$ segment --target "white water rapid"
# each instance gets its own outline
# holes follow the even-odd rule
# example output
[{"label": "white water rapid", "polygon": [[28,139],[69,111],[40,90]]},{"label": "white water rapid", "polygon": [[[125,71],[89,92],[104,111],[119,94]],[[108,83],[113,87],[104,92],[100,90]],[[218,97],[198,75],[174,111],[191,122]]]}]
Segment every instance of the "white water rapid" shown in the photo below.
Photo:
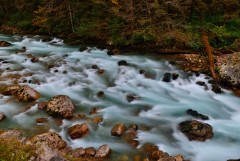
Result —
[{"label": "white water rapid", "polygon": [[[50,129],[59,133],[68,144],[74,148],[81,147],[98,147],[103,144],[108,144],[115,151],[122,153],[126,152],[131,153],[132,148],[119,138],[111,135],[111,129],[116,123],[135,124],[139,126],[138,135],[137,139],[140,143],[139,147],[145,143],[152,143],[158,146],[162,150],[167,152],[172,156],[179,154],[192,161],[225,161],[229,159],[240,159],[240,99],[229,91],[225,90],[220,94],[216,94],[210,90],[212,85],[208,83],[209,79],[203,74],[190,76],[186,73],[172,65],[168,61],[155,59],[153,57],[141,56],[141,52],[137,55],[123,55],[111,56],[107,55],[107,51],[94,48],[89,52],[80,52],[77,46],[69,46],[64,44],[62,40],[57,39],[47,42],[42,42],[41,37],[37,36],[31,38],[19,36],[14,36],[0,35],[0,41],[9,41],[13,46],[5,47],[0,47],[0,69],[2,77],[6,77],[9,79],[1,79],[0,84],[9,84],[18,83],[22,85],[27,84],[39,92],[42,97],[37,101],[47,101],[52,97],[58,95],[68,95],[75,104],[77,109],[76,113],[83,113],[90,119],[84,120],[63,120],[63,124],[59,126],[52,118],[44,112],[38,109],[36,105],[27,105],[19,102],[8,96],[0,96],[0,112],[4,112],[8,118],[0,123],[0,128],[4,129],[19,128],[33,133],[42,128]],[[186,114],[186,109],[193,109],[205,115],[209,116],[209,120],[201,121],[210,124],[213,128],[214,137],[204,142],[193,141],[189,141],[185,135],[178,130],[177,125],[183,121],[194,119],[192,116]],[[67,128],[74,124],[86,122],[90,128],[89,134],[84,138],[72,140],[67,134]],[[93,107],[97,107],[101,108],[97,115],[103,117],[103,122],[99,124],[95,124],[91,121],[94,117],[88,113]],[[162,81],[163,74],[167,72],[180,74],[179,78],[168,83]],[[35,119],[41,117],[48,118],[48,123],[36,124]],[[95,63],[99,68],[104,69],[104,73],[99,74],[97,70],[92,68]],[[138,98],[129,103],[127,99],[127,95],[133,95]],[[119,60],[125,60],[129,64],[126,66],[118,66]],[[143,69],[152,78],[147,78],[138,72]],[[30,61],[29,54],[40,59],[36,62]],[[204,81],[207,85],[204,87],[196,84],[197,81]],[[98,91],[103,91],[105,94],[101,97],[97,96]],[[20,51],[24,45],[27,51]],[[48,65],[52,65],[55,67],[49,69]],[[14,79],[19,74],[19,80]]]}]

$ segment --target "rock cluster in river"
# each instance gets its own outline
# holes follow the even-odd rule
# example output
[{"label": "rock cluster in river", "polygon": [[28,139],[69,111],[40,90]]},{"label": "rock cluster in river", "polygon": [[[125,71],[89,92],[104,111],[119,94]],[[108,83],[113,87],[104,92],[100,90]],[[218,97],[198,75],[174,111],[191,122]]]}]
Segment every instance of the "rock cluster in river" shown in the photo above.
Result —
[{"label": "rock cluster in river", "polygon": [[9,86],[5,86],[2,92],[2,94],[7,95],[12,95],[16,97],[19,101],[28,102],[30,102],[38,99],[39,97],[40,99],[40,94],[35,90],[27,85],[19,86],[21,85],[7,85]]},{"label": "rock cluster in river", "polygon": [[64,95],[59,95],[54,97],[48,101],[46,109],[49,114],[57,117],[64,118],[71,118],[73,115],[74,110],[75,112],[75,107],[71,100],[68,96]]},{"label": "rock cluster in river", "polygon": [[179,126],[180,131],[185,134],[188,138],[190,140],[204,141],[213,137],[213,131],[212,127],[208,124],[204,123],[194,120],[188,120],[190,121],[185,121],[180,123]]}]

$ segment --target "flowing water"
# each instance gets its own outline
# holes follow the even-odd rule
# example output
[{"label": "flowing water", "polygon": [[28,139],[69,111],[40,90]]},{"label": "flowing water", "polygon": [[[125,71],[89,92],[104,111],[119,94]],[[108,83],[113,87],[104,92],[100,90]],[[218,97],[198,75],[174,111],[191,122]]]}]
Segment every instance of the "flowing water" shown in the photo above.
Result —
[{"label": "flowing water", "polygon": [[[103,144],[108,144],[113,151],[120,153],[130,153],[133,151],[131,147],[125,143],[121,138],[111,136],[111,129],[116,123],[135,124],[139,126],[138,134],[136,139],[140,142],[139,148],[145,143],[152,143],[158,146],[162,150],[167,152],[171,155],[181,154],[187,159],[194,161],[224,161],[228,159],[235,159],[240,158],[240,99],[229,91],[225,90],[223,94],[216,94],[210,90],[212,86],[208,83],[209,78],[202,74],[200,76],[190,75],[170,64],[165,60],[159,60],[153,57],[141,56],[144,53],[138,53],[138,55],[126,55],[108,56],[106,50],[100,50],[96,48],[92,48],[90,52],[85,51],[83,52],[78,51],[79,46],[69,46],[64,44],[62,40],[56,38],[48,42],[42,42],[41,37],[37,36],[31,38],[19,36],[12,36],[0,35],[0,40],[11,42],[13,45],[9,47],[0,47],[0,55],[1,63],[0,67],[1,75],[0,84],[9,84],[18,83],[22,85],[26,84],[41,93],[41,98],[37,101],[47,101],[52,97],[58,95],[68,95],[77,107],[76,113],[82,113],[86,115],[87,119],[72,120],[63,120],[63,124],[56,123],[53,118],[37,108],[37,105],[31,104],[21,103],[8,96],[1,96],[0,101],[0,111],[6,113],[7,119],[0,123],[0,127],[4,129],[19,128],[30,133],[35,133],[44,129],[55,131],[60,134],[67,143],[74,148],[81,147],[98,147]],[[194,118],[186,114],[186,109],[192,109],[209,116],[209,120],[202,121],[209,124],[213,127],[214,137],[204,142],[190,141],[178,130],[177,126],[180,122]],[[90,128],[89,134],[84,138],[72,140],[67,134],[67,128],[74,124],[86,122]],[[167,72],[180,74],[179,78],[168,83],[162,81],[163,74]],[[103,117],[103,123],[97,124],[92,121],[96,115],[90,115],[89,111],[94,107],[102,108],[98,111],[97,116]],[[48,123],[36,124],[35,119],[42,117],[48,118]],[[95,64],[106,72],[99,74],[97,70],[91,67]],[[31,62],[28,54],[39,58],[39,62]],[[127,60],[128,66],[118,66],[119,60]],[[126,99],[128,95],[133,95],[138,98],[130,102]],[[148,78],[138,72],[143,69],[151,77]],[[196,84],[197,81],[204,81],[207,85],[204,87]],[[101,97],[97,95],[100,90],[105,94]],[[20,51],[24,45],[27,51]],[[48,68],[49,65],[53,65],[55,67]]]}]

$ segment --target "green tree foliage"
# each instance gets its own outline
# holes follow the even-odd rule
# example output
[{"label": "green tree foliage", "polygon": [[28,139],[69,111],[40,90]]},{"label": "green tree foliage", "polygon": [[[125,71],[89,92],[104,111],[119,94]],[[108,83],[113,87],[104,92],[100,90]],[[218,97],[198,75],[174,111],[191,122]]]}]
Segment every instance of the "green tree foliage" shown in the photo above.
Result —
[{"label": "green tree foliage", "polygon": [[202,48],[201,32],[204,30],[209,34],[210,42],[213,47],[217,47],[228,46],[240,37],[240,0],[147,0],[32,0],[0,0],[0,13],[1,23],[18,27],[28,30],[33,30],[38,33],[59,35],[74,34],[82,38],[87,38],[99,40],[110,41],[117,45],[123,45],[146,44],[157,45],[164,48],[189,48],[198,50]]}]

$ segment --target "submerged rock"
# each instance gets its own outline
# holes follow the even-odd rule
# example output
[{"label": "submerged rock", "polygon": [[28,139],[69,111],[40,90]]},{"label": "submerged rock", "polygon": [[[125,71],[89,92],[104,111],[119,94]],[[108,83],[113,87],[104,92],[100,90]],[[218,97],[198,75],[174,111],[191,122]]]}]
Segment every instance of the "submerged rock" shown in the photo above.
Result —
[{"label": "submerged rock", "polygon": [[126,66],[128,64],[127,61],[123,60],[119,60],[121,61],[118,61],[118,66]]},{"label": "submerged rock", "polygon": [[0,112],[0,121],[4,120],[6,117],[4,113],[2,112]]},{"label": "submerged rock", "polygon": [[40,97],[40,94],[38,92],[27,85],[23,85],[25,86],[20,86],[20,87],[17,92],[15,96],[16,96],[16,98],[20,101],[28,102],[36,100]]},{"label": "submerged rock", "polygon": [[75,139],[80,138],[86,134],[88,133],[88,127],[86,123],[82,123],[84,124],[77,124],[72,126],[68,129],[68,133],[72,139]]},{"label": "submerged rock", "polygon": [[221,77],[223,81],[224,82],[229,85],[233,86],[240,87],[240,52],[237,52],[228,56],[226,64],[221,64],[219,72]]},{"label": "submerged rock", "polygon": [[111,150],[108,145],[105,144],[105,145],[100,146],[96,153],[95,157],[100,158],[106,158],[110,155],[111,151]]},{"label": "submerged rock", "polygon": [[171,80],[171,74],[169,73],[164,73],[162,80],[162,81],[166,82],[170,82]]},{"label": "submerged rock", "polygon": [[118,123],[120,124],[115,125],[112,130],[111,133],[111,135],[120,137],[121,136],[122,136],[126,129],[126,126],[122,123]]},{"label": "submerged rock", "polygon": [[175,73],[172,74],[172,79],[175,80],[179,77],[179,74]]},{"label": "submerged rock", "polygon": [[191,109],[187,109],[189,110],[186,110],[186,113],[196,118],[198,118],[203,120],[207,120],[210,118],[207,116],[202,114],[197,112],[197,111]]},{"label": "submerged rock", "polygon": [[189,140],[193,140],[204,141],[213,137],[213,131],[212,127],[208,124],[200,122],[195,120],[190,120],[192,121],[185,121],[180,123],[179,126],[180,131],[184,133],[188,138]]},{"label": "submerged rock", "polygon": [[59,95],[52,98],[52,99],[48,101],[46,111],[51,115],[62,118],[71,118],[73,115],[74,110],[75,112],[75,107],[72,102],[70,98],[68,96],[64,95]]},{"label": "submerged rock", "polygon": [[212,89],[211,90],[216,93],[218,94],[223,92],[222,91],[219,85],[215,84],[212,84]]},{"label": "submerged rock", "polygon": [[7,47],[13,45],[11,43],[4,41],[0,41],[0,47]]}]

